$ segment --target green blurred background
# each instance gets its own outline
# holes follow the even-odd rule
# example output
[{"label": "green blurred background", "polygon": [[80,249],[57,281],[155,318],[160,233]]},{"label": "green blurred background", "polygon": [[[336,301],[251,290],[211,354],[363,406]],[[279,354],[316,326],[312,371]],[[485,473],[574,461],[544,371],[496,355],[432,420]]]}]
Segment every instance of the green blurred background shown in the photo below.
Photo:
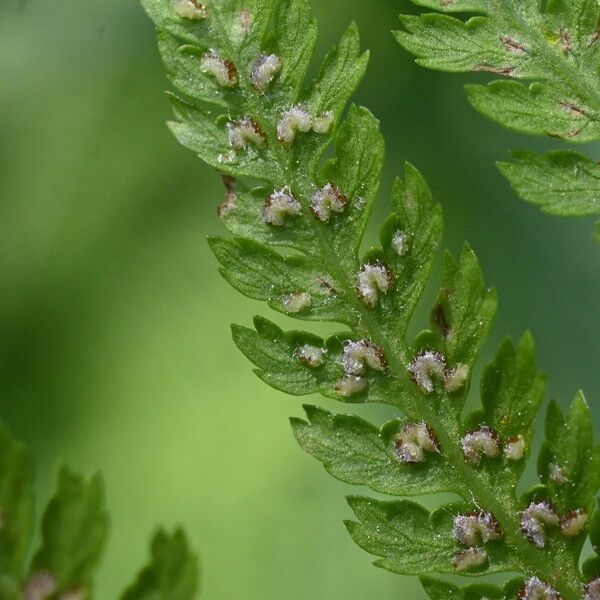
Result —
[{"label": "green blurred background", "polygon": [[[370,557],[351,543],[341,521],[349,515],[343,494],[357,491],[337,482],[296,446],[286,418],[301,414],[301,402],[264,387],[229,339],[230,322],[248,323],[254,313],[268,310],[239,296],[220,279],[204,237],[223,231],[214,211],[223,194],[219,178],[173,140],[164,125],[171,112],[162,91],[168,86],[155,47],[153,27],[134,0],[0,0],[0,413],[15,433],[36,451],[41,504],[49,495],[59,459],[85,472],[100,468],[106,479],[113,531],[96,587],[98,599],[113,599],[145,559],[148,535],[157,523],[184,525],[202,557],[205,599],[422,599],[417,582],[372,568]],[[380,117],[388,145],[386,175],[376,217],[384,216],[392,178],[407,159],[423,170],[446,213],[446,245],[455,253],[466,238],[478,252],[487,281],[499,289],[500,310],[486,359],[504,335],[516,336],[531,327],[538,343],[541,367],[550,374],[549,394],[565,404],[580,386],[595,408],[600,390],[598,318],[600,246],[592,241],[590,221],[551,219],[517,200],[495,169],[494,160],[506,157],[508,147],[541,148],[552,143],[503,131],[471,110],[461,90],[462,78],[418,69],[390,36],[400,11],[412,11],[407,0],[314,0],[321,27],[320,56],[353,18],[360,24],[364,46],[372,51],[371,67],[357,97]],[[382,409],[355,408],[375,421],[385,418]],[[333,409],[345,408],[315,397],[309,399]],[[427,306],[418,315],[424,325]]]}]

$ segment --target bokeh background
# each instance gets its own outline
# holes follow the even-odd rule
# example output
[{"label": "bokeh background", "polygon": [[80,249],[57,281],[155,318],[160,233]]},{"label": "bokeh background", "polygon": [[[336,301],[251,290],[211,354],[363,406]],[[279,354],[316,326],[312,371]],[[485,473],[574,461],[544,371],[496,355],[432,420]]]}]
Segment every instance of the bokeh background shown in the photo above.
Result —
[{"label": "bokeh background", "polygon": [[[236,294],[219,277],[204,237],[223,231],[214,211],[223,194],[218,176],[174,142],[164,125],[171,112],[162,91],[168,87],[156,50],[152,25],[134,0],[0,0],[0,416],[36,452],[40,505],[49,497],[59,459],[86,473],[100,468],[106,480],[113,532],[98,579],[97,599],[114,599],[147,556],[147,538],[157,523],[184,525],[201,555],[207,600],[423,599],[417,583],[373,568],[370,557],[350,542],[341,520],[350,516],[343,496],[356,490],[335,481],[295,444],[286,418],[301,414],[301,402],[264,387],[229,339],[230,322],[249,323],[252,314],[269,310]],[[591,221],[554,219],[517,200],[495,169],[494,160],[505,158],[509,147],[542,149],[555,143],[503,131],[471,110],[462,91],[463,77],[428,72],[416,67],[390,36],[399,12],[412,10],[407,0],[314,0],[321,27],[320,56],[353,18],[360,24],[364,46],[372,51],[371,68],[356,98],[380,117],[388,145],[386,175],[375,218],[385,215],[392,178],[408,159],[424,171],[446,214],[446,245],[456,253],[466,238],[477,249],[487,281],[499,289],[500,311],[485,357],[490,358],[499,340],[531,328],[538,342],[541,367],[550,374],[548,394],[566,404],[578,387],[584,389],[599,421],[600,378],[598,321],[600,246],[591,239]],[[379,408],[355,409],[377,422],[387,414]],[[318,398],[308,398],[335,410],[345,408]],[[424,325],[428,308],[424,305],[418,317]]]}]

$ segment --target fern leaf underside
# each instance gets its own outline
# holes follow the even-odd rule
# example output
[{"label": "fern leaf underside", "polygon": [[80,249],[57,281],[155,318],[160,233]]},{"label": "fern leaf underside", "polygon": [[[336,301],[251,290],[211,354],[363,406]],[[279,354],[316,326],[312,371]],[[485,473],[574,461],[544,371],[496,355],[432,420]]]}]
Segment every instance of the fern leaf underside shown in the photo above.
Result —
[{"label": "fern leaf underside", "polygon": [[[590,524],[596,523],[594,499],[599,486],[598,449],[594,448],[589,411],[580,394],[565,417],[554,403],[548,413],[547,439],[539,459],[539,485],[520,498],[515,491],[530,454],[534,424],[546,383],[536,368],[533,340],[528,333],[516,345],[506,340],[481,379],[481,408],[462,418],[476,357],[486,338],[496,310],[496,294],[485,287],[474,252],[466,245],[458,261],[446,254],[438,298],[432,310],[430,326],[413,340],[407,338],[407,328],[428,280],[442,232],[441,212],[421,175],[410,164],[392,191],[392,213],[382,227],[379,247],[361,254],[361,243],[378,188],[385,150],[377,120],[363,107],[344,108],[364,74],[368,55],[361,52],[356,27],[352,25],[325,59],[314,81],[304,85],[318,32],[307,0],[227,0],[205,4],[192,0],[142,0],[157,27],[161,54],[178,95],[171,97],[177,119],[169,125],[177,139],[223,176],[227,195],[218,212],[232,237],[209,240],[225,279],[246,296],[267,302],[273,310],[306,321],[338,322],[344,331],[325,340],[305,331],[285,331],[265,318],[256,317],[253,328],[233,326],[233,337],[240,350],[255,364],[257,375],[268,384],[291,395],[319,394],[349,403],[381,402],[395,407],[402,416],[378,428],[355,415],[334,415],[318,407],[306,406],[307,420],[291,419],[298,443],[338,479],[400,498],[449,491],[460,499],[430,512],[411,500],[348,499],[357,519],[346,525],[356,543],[379,558],[375,564],[395,572],[422,576],[425,589],[432,598],[581,598],[600,583],[599,559],[592,557],[584,576],[577,565]],[[474,576],[500,572],[522,574],[503,588],[492,586],[461,588],[431,577],[432,573]],[[464,0],[462,9],[477,9],[478,2]],[[278,246],[296,250],[280,254]]]}]

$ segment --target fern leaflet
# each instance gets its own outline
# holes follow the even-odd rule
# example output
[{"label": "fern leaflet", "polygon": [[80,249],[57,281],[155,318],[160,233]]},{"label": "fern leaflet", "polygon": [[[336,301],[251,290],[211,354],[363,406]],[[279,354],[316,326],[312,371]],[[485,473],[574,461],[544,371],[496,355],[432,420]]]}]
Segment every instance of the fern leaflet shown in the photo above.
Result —
[{"label": "fern leaflet", "polygon": [[[401,17],[405,29],[394,34],[401,45],[416,56],[419,64],[432,69],[454,72],[489,72],[506,78],[483,85],[466,85],[469,101],[479,112],[505,126],[524,133],[550,135],[571,142],[592,142],[600,139],[600,88],[599,81],[600,3],[596,0],[551,0],[545,3],[537,0],[412,0],[414,4],[434,9],[440,12]],[[520,196],[551,214],[576,216],[600,214],[600,167],[592,160],[577,152],[563,150],[542,154],[515,152],[513,162],[499,162],[499,168]],[[451,16],[452,12],[467,13],[467,20]]]}]

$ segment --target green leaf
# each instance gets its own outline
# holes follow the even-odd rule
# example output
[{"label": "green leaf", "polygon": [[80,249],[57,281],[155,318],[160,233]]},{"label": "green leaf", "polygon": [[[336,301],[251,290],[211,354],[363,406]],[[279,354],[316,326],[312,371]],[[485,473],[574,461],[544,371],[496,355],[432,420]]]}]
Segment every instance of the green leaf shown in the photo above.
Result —
[{"label": "green leaf", "polygon": [[554,151],[544,155],[530,152],[513,152],[514,162],[499,163],[498,166],[503,175],[507,178],[519,196],[528,202],[538,205],[547,213],[562,216],[581,216],[600,213],[600,168],[597,163],[578,153],[567,151]]},{"label": "green leaf", "polygon": [[[419,575],[433,572],[444,573],[456,573],[452,562],[455,553],[461,550],[452,534],[454,517],[461,512],[467,510],[464,505],[447,505],[431,513],[418,504],[408,501],[382,502],[363,497],[350,497],[348,501],[359,522],[348,521],[346,525],[351,536],[358,545],[370,553],[381,557],[375,565],[397,573]],[[504,572],[518,569],[518,565],[513,560],[509,549],[502,543],[490,545],[486,548],[489,560],[474,572]]]},{"label": "green leaf", "polygon": [[422,66],[438,70],[454,72],[483,70],[486,65],[493,65],[500,70],[512,68],[513,63],[493,37],[488,21],[483,18],[472,18],[466,23],[454,17],[432,13],[419,16],[402,16],[401,20],[406,30],[395,32],[396,39],[410,52],[418,56],[417,62]]},{"label": "green leaf", "polygon": [[365,73],[369,55],[361,52],[359,35],[357,26],[353,23],[345,32],[338,43],[328,54],[324,60],[319,73],[307,96],[306,104],[316,112],[331,111],[338,115],[358,86]]},{"label": "green leaf", "polygon": [[151,561],[140,573],[135,583],[130,586],[121,597],[122,600],[193,600],[199,587],[199,569],[197,557],[191,552],[185,535],[182,530],[178,528],[173,534],[169,534],[163,530],[158,531],[153,538],[151,545]]},{"label": "green leaf", "polygon": [[208,49],[190,45],[182,46],[175,37],[165,31],[159,31],[157,34],[160,53],[167,70],[169,77],[175,88],[187,96],[225,107],[237,96],[228,88],[219,86],[215,79],[201,70],[201,57]]},{"label": "green leaf", "polygon": [[240,350],[258,367],[257,374],[270,385],[289,394],[300,395],[309,394],[317,392],[323,387],[329,387],[337,374],[331,373],[326,362],[322,367],[312,368],[303,364],[298,357],[298,350],[306,343],[318,348],[325,348],[325,342],[316,336],[299,332],[284,333],[279,327],[267,320],[257,316],[254,321],[256,330],[249,329],[241,326],[233,325],[232,332],[234,341]]},{"label": "green leaf", "polygon": [[541,451],[538,466],[538,470],[541,481],[549,488],[551,497],[558,510],[564,512],[579,509],[590,511],[595,495],[600,487],[600,447],[593,447],[593,427],[588,406],[581,391],[575,398],[565,419],[558,404],[554,402],[549,406],[546,424],[546,440]]},{"label": "green leaf", "polygon": [[504,341],[495,358],[485,370],[481,382],[481,393],[485,422],[493,428],[504,442],[511,437],[522,436],[525,443],[524,460],[510,461],[518,473],[522,472],[531,449],[535,421],[542,400],[546,382],[546,378],[537,371],[534,342],[530,333],[526,333],[519,342],[516,348],[510,340]]},{"label": "green leaf", "polygon": [[461,587],[442,580],[430,577],[421,577],[421,583],[424,589],[432,600],[503,600],[508,597],[502,589],[490,584],[478,584]]},{"label": "green leaf", "polygon": [[56,493],[50,501],[45,512],[42,524],[42,543],[33,560],[31,573],[48,572],[56,581],[61,592],[76,588],[91,590],[93,575],[101,557],[108,531],[108,518],[105,510],[103,484],[99,474],[86,480],[63,467],[59,473]]},{"label": "green leaf", "polygon": [[141,4],[156,26],[185,41],[191,43],[196,43],[202,38],[208,35],[209,31],[208,25],[205,20],[200,20],[196,21],[180,18],[173,9],[173,3],[169,0],[141,0]]},{"label": "green leaf", "polygon": [[291,419],[294,435],[303,449],[323,463],[327,471],[335,477],[348,483],[368,486],[375,491],[398,496],[410,496],[451,491],[456,491],[456,482],[450,478],[441,457],[432,455],[427,462],[418,464],[402,464],[393,454],[394,437],[404,423],[397,419],[386,424],[381,430],[357,416],[343,415],[334,415],[322,409],[308,405],[304,407],[308,418],[308,422],[298,419]]},{"label": "green leaf", "polygon": [[[335,391],[337,383],[344,375],[341,365],[341,358],[345,336],[339,335],[332,336],[326,341],[309,333],[297,331],[284,332],[272,322],[260,317],[255,317],[254,322],[256,330],[234,325],[232,329],[234,341],[238,347],[258,368],[256,372],[261,379],[274,388],[293,395],[305,395],[318,392],[326,396],[355,403],[362,402],[389,402],[396,394],[392,392],[392,383],[386,374],[370,369],[364,375],[366,386],[364,390],[345,398]],[[311,366],[301,359],[299,350],[306,345],[313,347],[322,352],[322,363],[317,366]]]},{"label": "green leaf", "polygon": [[[331,227],[329,233],[333,246],[339,255],[343,257],[346,268],[357,268],[356,260],[379,185],[384,159],[385,150],[384,141],[379,129],[379,122],[367,109],[353,105],[350,109],[347,118],[340,127],[335,138],[335,156],[328,164],[320,178],[322,184],[334,183],[349,199],[344,215],[331,220]],[[348,247],[354,250],[352,254],[347,252]]]},{"label": "green leaf", "polygon": [[[399,330],[405,331],[416,306],[423,293],[429,278],[437,249],[441,240],[443,225],[440,205],[433,203],[431,191],[424,178],[414,166],[406,162],[404,180],[396,179],[392,193],[392,199],[395,212],[386,222],[381,233],[381,242],[385,255],[385,260],[393,269],[397,283],[395,292],[390,299],[390,306],[388,310]],[[394,239],[398,234],[404,240],[403,251],[399,254],[394,245]]]},{"label": "green leaf", "polygon": [[295,249],[306,254],[313,254],[318,243],[314,231],[305,220],[288,219],[280,226],[274,227],[263,220],[263,205],[273,190],[269,188],[260,187],[249,190],[242,182],[225,178],[227,190],[225,200],[218,210],[223,223],[232,234],[239,238],[253,239],[264,244],[287,247]]},{"label": "green leaf", "polygon": [[311,133],[301,138],[291,148],[291,160],[302,168],[305,173],[314,174],[323,155],[340,120],[344,107],[364,76],[369,56],[367,52],[361,54],[359,34],[356,25],[352,24],[345,32],[336,46],[334,46],[326,56],[315,80],[301,100],[302,105],[312,114],[317,115],[330,113],[333,119],[332,125],[326,135]]},{"label": "green leaf", "polygon": [[[284,257],[262,245],[250,240],[241,239],[229,240],[218,238],[210,238],[211,248],[222,267],[220,271],[224,278],[241,293],[255,299],[267,301],[273,309],[302,319],[323,320],[345,323],[352,319],[352,312],[348,306],[348,301],[337,282],[330,280],[327,274],[316,268],[305,256],[294,256]],[[295,306],[290,307],[290,299],[299,293],[308,294],[305,305],[298,311]],[[326,279],[335,291],[323,284]]]},{"label": "green leaf", "polygon": [[526,86],[517,82],[497,81],[486,85],[469,85],[465,87],[469,101],[483,115],[511,129],[531,134],[552,136],[575,142],[590,142],[598,139],[600,135],[600,122],[589,118],[592,108],[582,102],[576,103],[565,98],[564,93],[547,85],[536,83]]},{"label": "green leaf", "polygon": [[24,568],[24,563],[29,551],[33,529],[33,511],[34,507],[33,488],[33,462],[30,452],[14,440],[6,428],[0,424],[0,523],[0,573],[18,578],[22,575]]},{"label": "green leaf", "polygon": [[281,57],[283,65],[278,84],[284,89],[284,97],[288,97],[291,103],[296,101],[307,73],[316,43],[317,33],[317,26],[308,0],[283,0],[277,5],[275,20],[275,35],[276,53]]},{"label": "green leaf", "polygon": [[260,180],[279,182],[282,186],[285,180],[272,153],[268,147],[258,148],[249,143],[247,151],[242,153],[232,150],[229,141],[226,126],[226,122],[222,120],[216,121],[212,114],[174,97],[172,102],[176,116],[181,122],[170,122],[169,127],[173,134],[181,144],[199,155],[203,160],[223,173],[236,177],[245,176]]},{"label": "green leaf", "polygon": [[497,301],[495,290],[485,290],[483,279],[477,259],[472,249],[467,244],[463,250],[459,264],[456,263],[450,254],[446,253],[442,277],[442,287],[432,317],[433,325],[438,331],[442,341],[444,354],[450,364],[463,363],[471,367],[480,348],[487,336],[496,311]]},{"label": "green leaf", "polygon": [[[597,0],[571,0],[483,2],[479,0],[412,0],[414,4],[431,8],[437,12],[401,17],[404,29],[395,33],[400,44],[417,57],[417,62],[426,67],[450,72],[481,71],[514,80],[497,80],[485,85],[466,85],[466,91],[471,104],[482,114],[508,128],[527,133],[557,137],[570,142],[592,142],[600,139],[600,89],[598,85],[600,5]],[[560,215],[584,215],[600,213],[594,163],[576,154],[563,152],[546,155],[518,153],[514,164],[500,164],[501,170],[510,180],[518,194],[526,200],[541,205],[545,211]],[[450,12],[463,12],[463,17],[449,16]]]}]

